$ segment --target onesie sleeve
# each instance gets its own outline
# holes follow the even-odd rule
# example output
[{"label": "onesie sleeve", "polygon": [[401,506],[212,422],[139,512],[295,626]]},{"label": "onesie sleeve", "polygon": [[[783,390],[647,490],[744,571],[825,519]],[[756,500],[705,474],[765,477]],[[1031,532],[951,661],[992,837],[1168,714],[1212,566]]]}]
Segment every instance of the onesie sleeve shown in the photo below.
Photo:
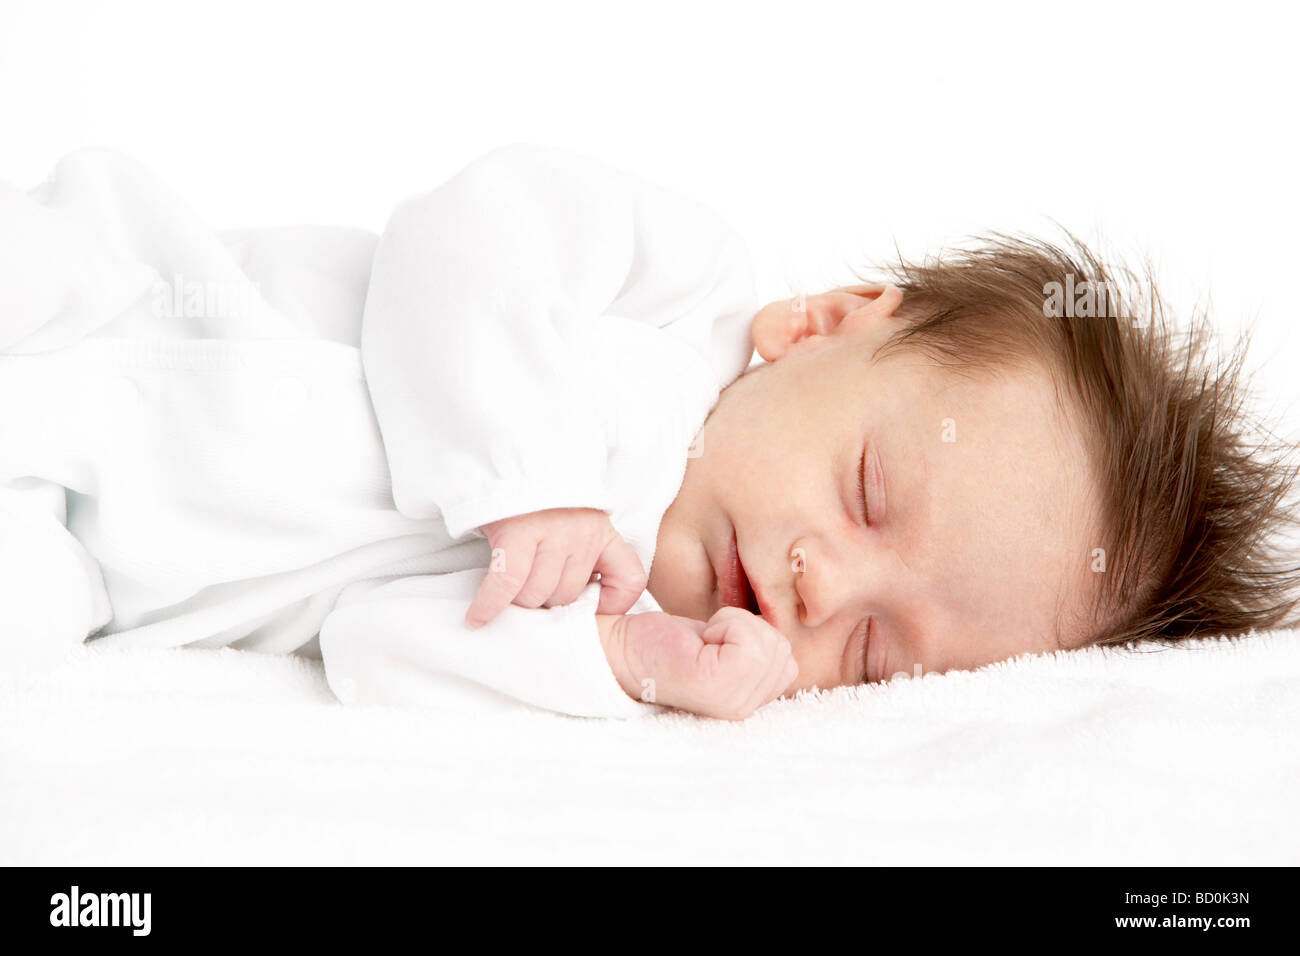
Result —
[{"label": "onesie sleeve", "polygon": [[[748,324],[754,310],[753,273],[744,246],[716,215],[701,206],[593,161],[543,147],[513,146],[486,154],[440,188],[399,204],[380,238],[372,270],[361,335],[364,368],[392,474],[395,506],[417,520],[441,514],[453,538],[501,517],[555,507],[611,508],[605,467],[615,427],[602,418],[612,343],[622,346],[615,359],[670,383],[686,374],[705,381],[713,394],[742,371],[750,359]],[[630,323],[658,337],[653,348],[635,348],[644,337],[615,328]]]},{"label": "onesie sleeve", "polygon": [[113,155],[84,151],[65,159],[48,182],[29,194],[0,181],[0,353],[33,353],[59,348],[100,327],[149,292],[156,275],[153,270],[114,246],[68,195],[72,186],[89,193],[106,193],[116,186],[121,164]]},{"label": "onesie sleeve", "polygon": [[98,564],[66,527],[66,493],[63,487],[33,477],[0,484],[0,656],[7,658],[37,656],[62,651],[82,641],[109,622],[113,613]]},{"label": "onesie sleeve", "polygon": [[406,708],[488,712],[527,705],[574,716],[620,718],[640,717],[662,710],[659,706],[630,699],[621,688],[605,659],[595,621],[600,585],[590,584],[575,603],[561,607],[532,609],[510,606],[484,628],[472,631],[463,623],[464,609],[487,572],[486,568],[445,574],[412,576],[356,583],[343,592],[321,627],[319,641],[328,683],[339,700],[349,704],[381,704]]}]

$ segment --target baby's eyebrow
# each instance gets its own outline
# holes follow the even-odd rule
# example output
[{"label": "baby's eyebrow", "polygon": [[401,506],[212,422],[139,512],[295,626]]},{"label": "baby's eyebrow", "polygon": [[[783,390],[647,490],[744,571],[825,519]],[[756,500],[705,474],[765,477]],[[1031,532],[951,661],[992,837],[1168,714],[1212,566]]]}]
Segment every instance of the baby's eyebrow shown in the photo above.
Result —
[{"label": "baby's eyebrow", "polygon": [[[936,493],[933,480],[929,455],[924,451],[916,451],[909,458],[903,454],[891,456],[891,478],[893,482],[889,490],[891,503],[896,512],[901,511],[908,522],[911,533],[918,535],[930,535],[936,524]],[[908,466],[903,468],[900,461]]]}]

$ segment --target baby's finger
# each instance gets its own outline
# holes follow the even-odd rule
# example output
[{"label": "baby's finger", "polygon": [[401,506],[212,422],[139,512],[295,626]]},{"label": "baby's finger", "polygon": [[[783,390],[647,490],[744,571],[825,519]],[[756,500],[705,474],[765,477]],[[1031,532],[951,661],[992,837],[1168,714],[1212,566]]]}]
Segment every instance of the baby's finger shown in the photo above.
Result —
[{"label": "baby's finger", "polygon": [[566,563],[558,584],[550,598],[546,603],[547,607],[573,604],[594,577],[589,563],[570,557]]},{"label": "baby's finger", "polygon": [[[714,613],[704,627],[701,633],[702,640],[706,643],[720,644],[727,643],[729,638],[735,639],[732,634],[733,627],[739,627],[743,620],[742,615],[750,615],[746,609],[724,606]],[[737,630],[737,634],[743,633]]]},{"label": "baby's finger", "polygon": [[466,614],[466,624],[472,628],[481,627],[492,620],[513,601],[526,580],[532,565],[537,546],[537,541],[523,542],[516,540],[503,543],[493,549],[492,562]]},{"label": "baby's finger", "polygon": [[562,551],[547,551],[539,548],[533,559],[532,567],[525,582],[513,599],[514,604],[528,608],[538,608],[550,599],[558,587],[565,564],[566,556]]},{"label": "baby's finger", "polygon": [[798,666],[793,656],[787,651],[782,651],[775,656],[769,678],[763,689],[763,699],[759,706],[766,704],[781,697],[795,681],[798,675]]},{"label": "baby's finger", "polygon": [[615,535],[606,546],[597,559],[593,569],[600,572],[601,593],[596,613],[609,614],[621,614],[629,610],[644,591],[647,583],[647,576],[635,551],[621,536]]},{"label": "baby's finger", "polygon": [[799,673],[799,668],[796,660],[792,655],[783,665],[780,676],[777,683],[778,687],[773,699],[783,696],[788,692],[797,680]]}]

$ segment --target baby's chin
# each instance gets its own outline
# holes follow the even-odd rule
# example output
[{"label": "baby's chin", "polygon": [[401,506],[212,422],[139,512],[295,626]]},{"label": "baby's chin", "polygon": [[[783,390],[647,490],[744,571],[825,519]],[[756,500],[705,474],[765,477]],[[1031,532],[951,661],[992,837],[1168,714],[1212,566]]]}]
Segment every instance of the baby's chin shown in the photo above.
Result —
[{"label": "baby's chin", "polygon": [[676,580],[676,576],[670,571],[662,575],[653,569],[646,589],[664,612],[678,616],[700,619],[699,612],[703,606],[702,602],[693,596],[687,582]]}]

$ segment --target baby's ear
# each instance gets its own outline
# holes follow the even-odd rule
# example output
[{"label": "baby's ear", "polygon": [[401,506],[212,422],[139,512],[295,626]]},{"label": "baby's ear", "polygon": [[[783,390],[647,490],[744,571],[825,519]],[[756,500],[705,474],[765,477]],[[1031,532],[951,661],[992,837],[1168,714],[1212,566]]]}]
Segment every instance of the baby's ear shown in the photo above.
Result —
[{"label": "baby's ear", "polygon": [[833,334],[848,315],[854,315],[855,321],[886,317],[894,312],[902,301],[901,290],[889,285],[856,285],[838,288],[824,293],[770,303],[757,313],[751,323],[751,337],[755,348],[765,361],[775,361],[787,353],[796,343],[812,337]]}]

